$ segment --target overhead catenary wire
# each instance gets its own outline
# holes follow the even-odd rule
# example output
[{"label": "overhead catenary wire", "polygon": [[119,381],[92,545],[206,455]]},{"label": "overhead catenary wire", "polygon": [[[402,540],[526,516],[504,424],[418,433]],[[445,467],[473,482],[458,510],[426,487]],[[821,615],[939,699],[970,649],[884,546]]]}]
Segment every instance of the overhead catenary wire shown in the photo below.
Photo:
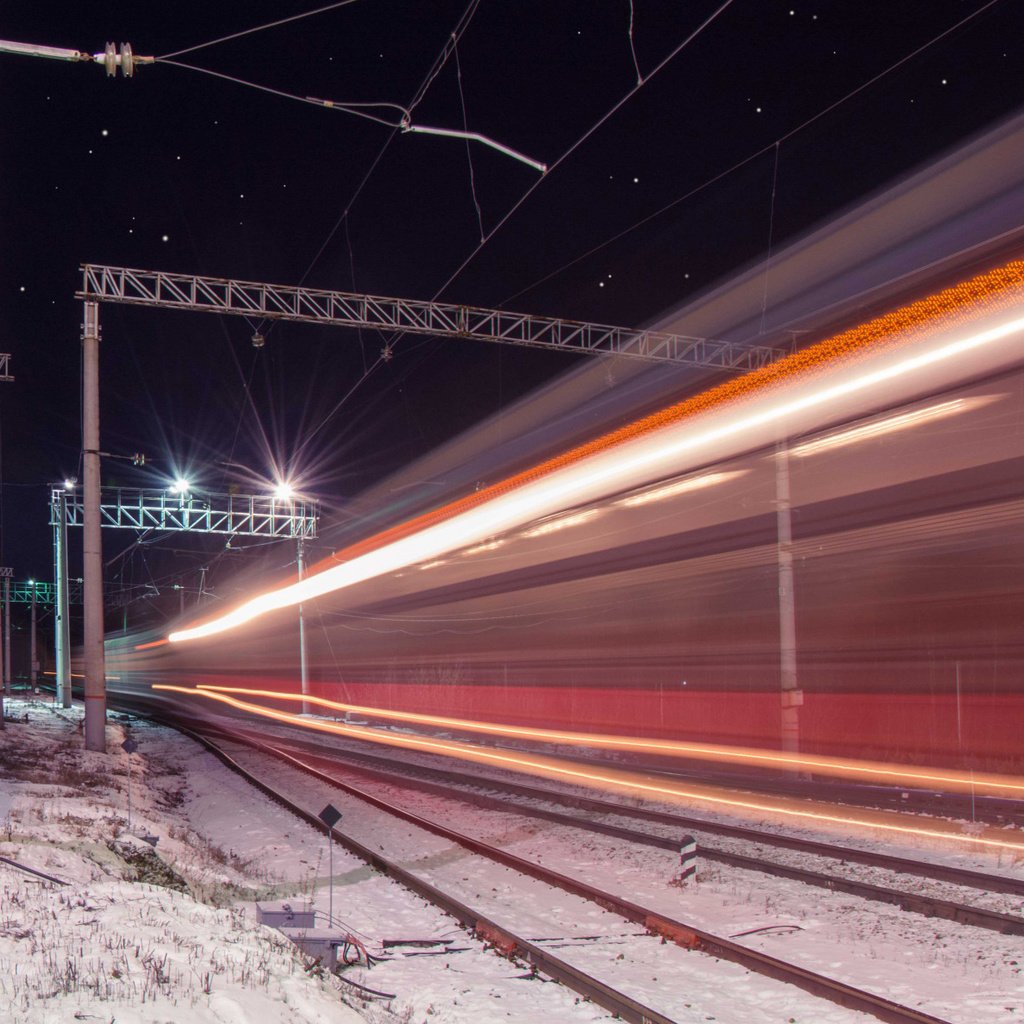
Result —
[{"label": "overhead catenary wire", "polygon": [[313,106],[337,109],[388,127],[397,128],[401,126],[381,117],[368,113],[366,109],[360,108],[393,107],[404,109],[388,102],[348,103],[325,101],[310,97],[305,97],[207,68],[166,58],[157,58],[157,63],[203,74],[282,98]]},{"label": "overhead catenary wire", "polygon": [[[482,213],[476,190],[474,169],[471,149],[467,138],[466,148],[471,194],[476,214],[481,242],[485,234],[483,223]],[[468,122],[465,98],[463,87],[461,63],[459,59],[457,45],[454,50],[456,67],[456,75],[464,129],[468,130]]]},{"label": "overhead catenary wire", "polygon": [[[434,293],[431,300],[436,300],[462,273],[491,240],[523,205],[540,185],[653,78],[667,66],[730,6],[734,0],[725,0],[663,58],[646,77],[641,79],[579,137],[549,166],[545,175],[533,183],[509,209],[473,250]],[[392,345],[402,336],[399,332],[392,339]]]},{"label": "overhead catenary wire", "polygon": [[158,60],[180,56],[229,41],[310,17],[355,3],[358,0],[339,0],[322,7],[279,19],[272,22],[250,28],[160,56]]},{"label": "overhead catenary wire", "polygon": [[916,48],[766,145],[760,147],[656,210],[616,233],[523,288],[509,295],[499,304],[499,308],[551,280],[566,270],[589,258],[682,203],[736,172],[782,143],[787,141],[948,36],[957,31],[1002,0],[989,0],[980,7]]}]

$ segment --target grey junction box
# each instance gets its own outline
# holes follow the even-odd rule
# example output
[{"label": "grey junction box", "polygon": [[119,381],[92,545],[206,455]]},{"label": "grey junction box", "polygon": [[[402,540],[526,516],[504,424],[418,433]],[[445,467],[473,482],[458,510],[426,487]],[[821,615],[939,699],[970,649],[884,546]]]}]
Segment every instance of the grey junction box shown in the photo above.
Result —
[{"label": "grey junction box", "polygon": [[279,929],[313,929],[315,925],[315,912],[311,903],[293,903],[286,901],[256,903],[257,921],[262,924]]}]

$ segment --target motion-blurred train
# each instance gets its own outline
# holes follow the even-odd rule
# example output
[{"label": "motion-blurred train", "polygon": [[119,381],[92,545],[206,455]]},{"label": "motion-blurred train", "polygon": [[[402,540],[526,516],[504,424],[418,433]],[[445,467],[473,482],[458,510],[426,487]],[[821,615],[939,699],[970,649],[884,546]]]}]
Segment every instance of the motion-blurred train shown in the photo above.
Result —
[{"label": "motion-blurred train", "polygon": [[[355,705],[550,728],[682,739],[998,771],[1021,770],[1024,710],[1024,264],[1010,262],[806,348],[789,359],[642,418],[597,442],[343,549],[316,570],[329,573],[445,526],[449,537],[303,602],[312,693]],[[108,642],[108,671],[121,677],[112,688],[140,691],[157,682],[221,684],[298,689],[298,608],[293,604],[238,628],[154,648],[133,635]]]}]

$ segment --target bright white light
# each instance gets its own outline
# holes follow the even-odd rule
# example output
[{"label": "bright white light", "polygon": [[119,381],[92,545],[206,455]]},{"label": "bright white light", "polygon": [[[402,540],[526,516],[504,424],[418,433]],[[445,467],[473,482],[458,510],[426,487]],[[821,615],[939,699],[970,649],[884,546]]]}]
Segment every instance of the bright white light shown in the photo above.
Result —
[{"label": "bright white light", "polygon": [[461,554],[469,556],[495,550],[502,546],[506,542],[503,540],[490,540],[466,549]]},{"label": "bright white light", "polygon": [[684,493],[721,483],[745,474],[748,470],[736,470],[706,474],[681,480],[627,497],[616,502],[615,505],[621,507],[636,507],[652,502],[669,498]]},{"label": "bright white light", "polygon": [[287,482],[280,482],[276,487],[274,493],[275,498],[282,501],[287,501],[292,499],[295,493],[291,484]]},{"label": "bright white light", "polygon": [[66,491],[70,491],[74,489],[77,482],[76,478],[70,477],[64,480],[63,486]]},{"label": "bright white light", "polygon": [[999,396],[977,396],[973,398],[957,399],[879,420],[794,446],[789,451],[790,456],[805,457],[830,448],[840,447],[967,411],[991,403]]},{"label": "bright white light", "polygon": [[177,478],[169,489],[172,494],[185,494],[189,492],[190,488],[190,484],[188,480],[183,478]]},{"label": "bright white light", "polygon": [[405,567],[438,558],[499,533],[516,528],[584,500],[591,501],[641,483],[640,474],[664,476],[680,471],[680,461],[685,457],[705,458],[728,441],[732,448],[764,445],[768,436],[810,411],[835,409],[844,397],[876,393],[883,384],[902,378],[918,378],[931,367],[946,363],[1024,331],[1024,316],[1018,316],[966,335],[927,340],[925,349],[915,347],[908,353],[881,353],[878,361],[848,372],[824,386],[818,378],[796,380],[792,392],[766,394],[735,409],[722,409],[723,415],[680,422],[632,443],[609,449],[438,524],[285,587],[260,594],[219,617],[169,635],[171,643],[211,636],[242,625],[264,614],[295,605]]},{"label": "bright white light", "polygon": [[530,529],[523,532],[522,537],[531,538],[545,535],[573,526],[581,524],[594,518],[601,513],[601,509],[589,509],[580,512],[558,517],[544,522]]}]

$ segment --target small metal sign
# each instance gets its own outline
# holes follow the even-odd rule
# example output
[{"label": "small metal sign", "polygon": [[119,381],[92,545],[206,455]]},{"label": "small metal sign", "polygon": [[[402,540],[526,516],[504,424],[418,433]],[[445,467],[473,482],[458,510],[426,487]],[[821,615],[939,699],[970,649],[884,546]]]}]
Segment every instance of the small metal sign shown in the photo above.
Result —
[{"label": "small metal sign", "polygon": [[121,744],[122,748],[126,753],[131,754],[135,752],[138,748],[138,743],[133,739],[129,737]]},{"label": "small metal sign", "polygon": [[319,819],[329,828],[333,828],[336,823],[342,818],[342,814],[332,805],[328,803],[318,815]]}]

